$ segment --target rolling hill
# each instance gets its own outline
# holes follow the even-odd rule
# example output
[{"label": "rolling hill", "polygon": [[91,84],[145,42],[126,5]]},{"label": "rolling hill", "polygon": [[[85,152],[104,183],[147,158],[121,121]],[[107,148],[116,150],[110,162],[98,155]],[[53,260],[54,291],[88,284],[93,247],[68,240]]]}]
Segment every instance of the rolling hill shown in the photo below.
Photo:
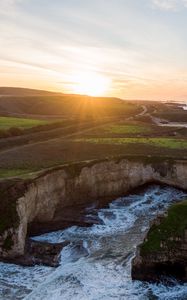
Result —
[{"label": "rolling hill", "polygon": [[76,95],[62,94],[44,91],[40,91],[28,89],[16,88],[0,88],[0,115],[11,116],[19,116],[26,115],[24,116],[34,115],[59,116],[78,116],[82,118],[88,117],[92,116],[92,117],[96,118],[100,116],[112,116],[127,115],[137,111],[137,105],[127,102],[117,98],[97,97],[92,97],[81,95]]}]

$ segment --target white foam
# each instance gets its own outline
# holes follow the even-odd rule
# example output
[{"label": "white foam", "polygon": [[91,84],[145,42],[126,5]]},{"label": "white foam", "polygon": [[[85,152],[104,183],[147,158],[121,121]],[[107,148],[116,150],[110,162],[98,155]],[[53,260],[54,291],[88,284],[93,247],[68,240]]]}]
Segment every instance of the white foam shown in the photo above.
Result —
[{"label": "white foam", "polygon": [[[178,190],[166,187],[153,186],[138,194],[120,198],[112,202],[108,208],[99,210],[98,215],[104,224],[100,225],[94,225],[89,228],[83,228],[74,226],[65,230],[47,234],[34,238],[38,240],[45,240],[51,242],[61,242],[68,239],[71,243],[63,249],[61,255],[61,265],[56,269],[43,267],[25,268],[2,264],[0,266],[0,291],[1,295],[8,289],[9,296],[7,299],[22,299],[26,295],[25,299],[34,300],[71,300],[104,300],[117,299],[122,300],[165,299],[187,299],[187,286],[180,285],[176,284],[171,287],[160,285],[147,284],[136,281],[132,282],[130,274],[131,264],[131,260],[135,252],[136,245],[140,243],[142,238],[142,232],[146,231],[150,221],[154,218],[155,214],[162,212],[175,200],[183,197],[184,193]],[[4,297],[0,295],[0,299],[5,299]],[[88,212],[91,213],[91,207]]]}]

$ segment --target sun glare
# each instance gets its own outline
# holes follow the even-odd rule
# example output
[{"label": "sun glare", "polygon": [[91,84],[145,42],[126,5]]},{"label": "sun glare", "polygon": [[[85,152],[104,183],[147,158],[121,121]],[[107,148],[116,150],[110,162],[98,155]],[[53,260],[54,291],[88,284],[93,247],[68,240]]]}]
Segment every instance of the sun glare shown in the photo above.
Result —
[{"label": "sun glare", "polygon": [[73,80],[74,84],[73,88],[75,93],[80,94],[88,95],[93,96],[104,96],[109,89],[110,85],[110,79],[106,77],[100,75],[96,73],[90,73],[80,73],[73,76]]}]

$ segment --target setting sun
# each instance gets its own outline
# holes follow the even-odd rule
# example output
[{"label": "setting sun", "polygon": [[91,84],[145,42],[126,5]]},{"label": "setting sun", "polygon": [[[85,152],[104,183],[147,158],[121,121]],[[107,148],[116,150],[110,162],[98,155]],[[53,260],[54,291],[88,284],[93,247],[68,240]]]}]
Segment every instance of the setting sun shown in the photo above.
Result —
[{"label": "setting sun", "polygon": [[0,213],[0,300],[52,300],[131,300],[153,299],[164,300],[187,300],[187,11],[187,0],[0,0]]},{"label": "setting sun", "polygon": [[110,79],[106,77],[93,72],[87,72],[83,73],[80,73],[73,76],[74,87],[73,88],[74,92],[78,94],[84,94],[92,96],[104,96],[107,91],[109,90],[110,86]]}]

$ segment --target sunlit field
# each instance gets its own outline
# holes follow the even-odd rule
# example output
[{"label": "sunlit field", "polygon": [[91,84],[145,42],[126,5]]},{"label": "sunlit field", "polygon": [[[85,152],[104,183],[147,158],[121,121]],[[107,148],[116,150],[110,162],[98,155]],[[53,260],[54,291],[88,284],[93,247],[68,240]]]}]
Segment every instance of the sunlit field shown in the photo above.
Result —
[{"label": "sunlit field", "polygon": [[101,144],[105,145],[110,144],[117,145],[136,144],[138,147],[139,145],[140,144],[149,145],[159,147],[161,147],[173,149],[187,149],[187,140],[181,139],[161,138],[89,138],[85,139],[78,139],[75,141],[80,142],[82,141],[95,144]]},{"label": "sunlit field", "polygon": [[0,117],[0,129],[6,130],[12,127],[15,127],[23,129],[28,128],[29,128],[40,125],[44,125],[50,122],[47,121],[34,119],[17,118],[9,117]]},{"label": "sunlit field", "polygon": [[117,122],[110,125],[107,125],[103,127],[98,130],[97,129],[90,132],[90,135],[95,136],[99,135],[100,136],[113,136],[130,135],[147,134],[151,134],[151,131],[152,133],[154,129],[152,125],[147,126],[143,123],[141,122],[137,123],[139,122]]},{"label": "sunlit field", "polygon": [[[49,97],[42,99],[37,105],[37,100],[32,100],[32,105],[29,109],[25,105],[26,98],[20,102],[19,107],[24,113],[35,112],[36,108],[41,112],[43,103],[47,101],[43,112],[48,112],[48,120],[9,118],[14,120],[17,127],[18,121],[23,122],[23,126],[35,125],[31,128],[23,128],[20,136],[0,139],[0,177],[12,177],[16,176],[27,177],[38,171],[48,168],[52,168],[63,164],[88,160],[109,158],[121,156],[126,157],[147,157],[151,156],[171,158],[178,158],[180,150],[180,157],[183,158],[187,157],[187,128],[169,127],[160,127],[153,122],[150,116],[160,105],[146,102],[147,111],[149,115],[142,115],[144,108],[136,103],[104,98],[88,98],[80,97],[70,98],[69,103],[63,96],[61,102],[59,96],[57,98]],[[56,118],[52,119],[50,117],[56,110],[54,103],[58,103],[59,112],[65,113],[57,123]],[[160,104],[166,112],[168,107]],[[72,106],[77,100],[77,106]],[[5,128],[7,122],[2,122]],[[7,121],[8,117],[0,120]]]}]

